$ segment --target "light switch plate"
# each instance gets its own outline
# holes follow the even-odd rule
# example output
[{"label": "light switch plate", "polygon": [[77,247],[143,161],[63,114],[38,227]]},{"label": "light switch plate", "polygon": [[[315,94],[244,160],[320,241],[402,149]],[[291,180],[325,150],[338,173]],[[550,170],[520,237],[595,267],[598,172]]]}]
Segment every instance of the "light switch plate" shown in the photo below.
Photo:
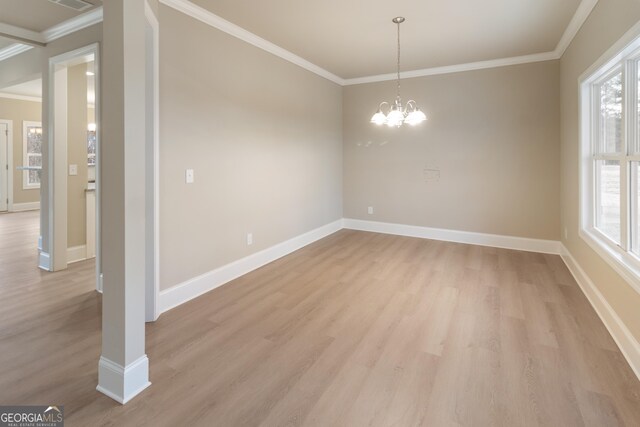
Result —
[{"label": "light switch plate", "polygon": [[194,183],[194,170],[192,169],[187,169],[185,173],[185,180],[187,184]]},{"label": "light switch plate", "polygon": [[78,174],[78,168],[76,164],[70,164],[69,167],[69,175],[72,176],[77,176]]}]

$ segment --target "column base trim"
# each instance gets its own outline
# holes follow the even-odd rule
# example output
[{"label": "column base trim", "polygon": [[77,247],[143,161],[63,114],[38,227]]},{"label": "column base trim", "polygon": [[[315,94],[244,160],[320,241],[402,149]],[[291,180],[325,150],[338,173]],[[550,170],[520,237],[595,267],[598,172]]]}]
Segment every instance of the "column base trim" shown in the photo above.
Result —
[{"label": "column base trim", "polygon": [[126,367],[124,367],[102,356],[100,358],[98,370],[99,380],[99,384],[95,389],[121,404],[125,404],[152,384],[148,381],[149,365],[148,357],[144,355]]}]

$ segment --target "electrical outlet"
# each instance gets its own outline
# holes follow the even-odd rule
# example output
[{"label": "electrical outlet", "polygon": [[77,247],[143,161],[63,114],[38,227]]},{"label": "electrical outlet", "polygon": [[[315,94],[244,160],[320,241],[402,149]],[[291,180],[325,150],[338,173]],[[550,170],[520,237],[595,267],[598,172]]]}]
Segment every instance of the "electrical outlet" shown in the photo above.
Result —
[{"label": "electrical outlet", "polygon": [[252,245],[253,243],[253,234],[251,233],[247,233],[247,245]]},{"label": "electrical outlet", "polygon": [[187,184],[195,183],[194,182],[194,170],[192,169],[187,169],[185,172],[185,180]]},{"label": "electrical outlet", "polygon": [[369,206],[367,211],[369,215],[373,215],[374,212],[374,208],[371,206]]},{"label": "electrical outlet", "polygon": [[77,176],[78,174],[78,168],[77,164],[70,164],[69,167],[69,175],[72,176]]}]

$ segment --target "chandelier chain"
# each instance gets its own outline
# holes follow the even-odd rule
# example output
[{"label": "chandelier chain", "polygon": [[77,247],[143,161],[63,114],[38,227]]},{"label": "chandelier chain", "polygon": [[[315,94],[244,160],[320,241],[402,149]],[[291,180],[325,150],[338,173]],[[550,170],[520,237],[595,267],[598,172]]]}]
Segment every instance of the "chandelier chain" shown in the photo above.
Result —
[{"label": "chandelier chain", "polygon": [[400,23],[402,22],[398,22],[397,25],[397,97],[400,98],[400,60],[401,50],[400,52],[401,47],[400,42]]}]

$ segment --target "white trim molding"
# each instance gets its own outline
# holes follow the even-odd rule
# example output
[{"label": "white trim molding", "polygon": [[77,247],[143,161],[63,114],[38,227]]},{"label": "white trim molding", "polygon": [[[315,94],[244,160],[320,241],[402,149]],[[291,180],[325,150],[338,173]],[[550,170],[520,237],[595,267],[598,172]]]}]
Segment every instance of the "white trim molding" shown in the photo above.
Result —
[{"label": "white trim molding", "polygon": [[[414,70],[404,71],[400,74],[403,79],[430,76],[494,68],[515,65],[555,60],[560,59],[554,52],[541,53],[522,56],[505,58],[445,66]],[[375,75],[348,79],[344,79],[344,86],[371,83],[386,81],[392,81],[397,79],[397,73],[389,73],[387,74]]]},{"label": "white trim molding", "polygon": [[102,356],[100,358],[98,370],[99,380],[96,389],[107,396],[120,403],[125,404],[145,389],[151,385],[148,377],[149,367],[148,357],[144,355],[135,361],[124,367]]},{"label": "white trim molding", "polygon": [[13,26],[8,24],[0,23],[0,35],[4,35],[23,43],[17,43],[0,50],[0,62],[29,50],[35,46],[44,46],[48,43],[75,32],[96,24],[102,22],[103,18],[103,7],[101,6],[51,27],[41,32],[38,32],[19,27]]},{"label": "white trim molding", "polygon": [[598,2],[598,0],[582,0],[559,42],[558,43],[554,52],[558,59],[562,57],[582,26],[586,21]]},{"label": "white trim molding", "polygon": [[328,224],[253,254],[164,290],[160,291],[159,301],[160,313],[165,312],[252,271],[334,233],[344,228],[348,229],[423,238],[469,244],[560,255],[561,251],[561,243],[556,241],[487,234],[396,224],[349,219],[342,219]]},{"label": "white trim molding", "polygon": [[336,232],[343,228],[343,220],[340,219],[278,244],[233,262],[160,292],[159,304],[161,313],[165,312],[252,271]]},{"label": "white trim molding", "polygon": [[310,62],[305,59],[250,32],[191,2],[187,0],[160,0],[161,3],[228,34],[301,67],[333,82],[339,85],[344,85],[344,79]]},{"label": "white trim molding", "polygon": [[6,180],[7,186],[7,206],[6,206],[8,213],[13,211],[14,182],[13,165],[13,148],[14,144],[13,125],[13,120],[5,119],[0,118],[0,124],[3,124],[7,126],[7,160],[6,164],[7,170],[7,176]]},{"label": "white trim molding", "polygon": [[13,203],[11,208],[10,211],[13,212],[21,212],[26,211],[39,210],[40,208],[40,203],[39,201],[37,202],[15,203]]},{"label": "white trim molding", "polygon": [[410,225],[352,219],[344,218],[344,228],[348,229],[389,234],[412,237],[459,243],[500,248],[559,255],[561,251],[561,245],[559,241],[490,234]]},{"label": "white trim molding", "polygon": [[19,43],[14,43],[0,50],[0,61],[2,61],[9,58],[20,54],[29,50],[33,48],[33,46]]},{"label": "white trim molding", "polygon": [[43,270],[47,271],[51,271],[51,259],[50,254],[41,250],[39,252],[39,262],[38,267]]},{"label": "white trim molding", "polygon": [[[522,64],[540,62],[560,59],[586,20],[599,0],[582,0],[563,35],[553,51],[531,54],[522,56],[502,58],[476,62],[414,70],[402,72],[402,78],[411,78],[453,73],[493,68]],[[352,85],[395,80],[397,76],[395,73],[384,74],[347,79],[343,80],[343,85]]]},{"label": "white trim molding", "polygon": [[67,263],[70,264],[76,262],[82,261],[87,259],[87,249],[86,245],[77,245],[79,246],[67,247]]},{"label": "white trim molding", "polygon": [[597,287],[571,254],[566,247],[562,246],[562,258],[569,270],[614,340],[637,377],[640,379],[640,344],[635,338],[627,327],[610,305]]},{"label": "white trim molding", "polygon": [[35,46],[39,46],[43,47],[46,43],[42,33],[24,28],[12,25],[6,23],[0,22],[0,35],[4,36],[22,43]]},{"label": "white trim molding", "polygon": [[[340,77],[321,67],[234,24],[188,0],[160,0],[161,3],[215,28],[288,61],[342,86],[393,80],[397,77],[393,73],[345,79]],[[402,72],[402,77],[407,78],[427,76],[460,72],[560,59],[596,5],[599,0],[582,0],[558,43],[553,51],[537,53],[523,56],[503,58],[455,65],[429,68]]]},{"label": "white trim molding", "polygon": [[47,29],[41,33],[42,37],[46,43],[53,41],[95,24],[102,22],[103,18],[103,7],[101,6],[91,10]]}]

